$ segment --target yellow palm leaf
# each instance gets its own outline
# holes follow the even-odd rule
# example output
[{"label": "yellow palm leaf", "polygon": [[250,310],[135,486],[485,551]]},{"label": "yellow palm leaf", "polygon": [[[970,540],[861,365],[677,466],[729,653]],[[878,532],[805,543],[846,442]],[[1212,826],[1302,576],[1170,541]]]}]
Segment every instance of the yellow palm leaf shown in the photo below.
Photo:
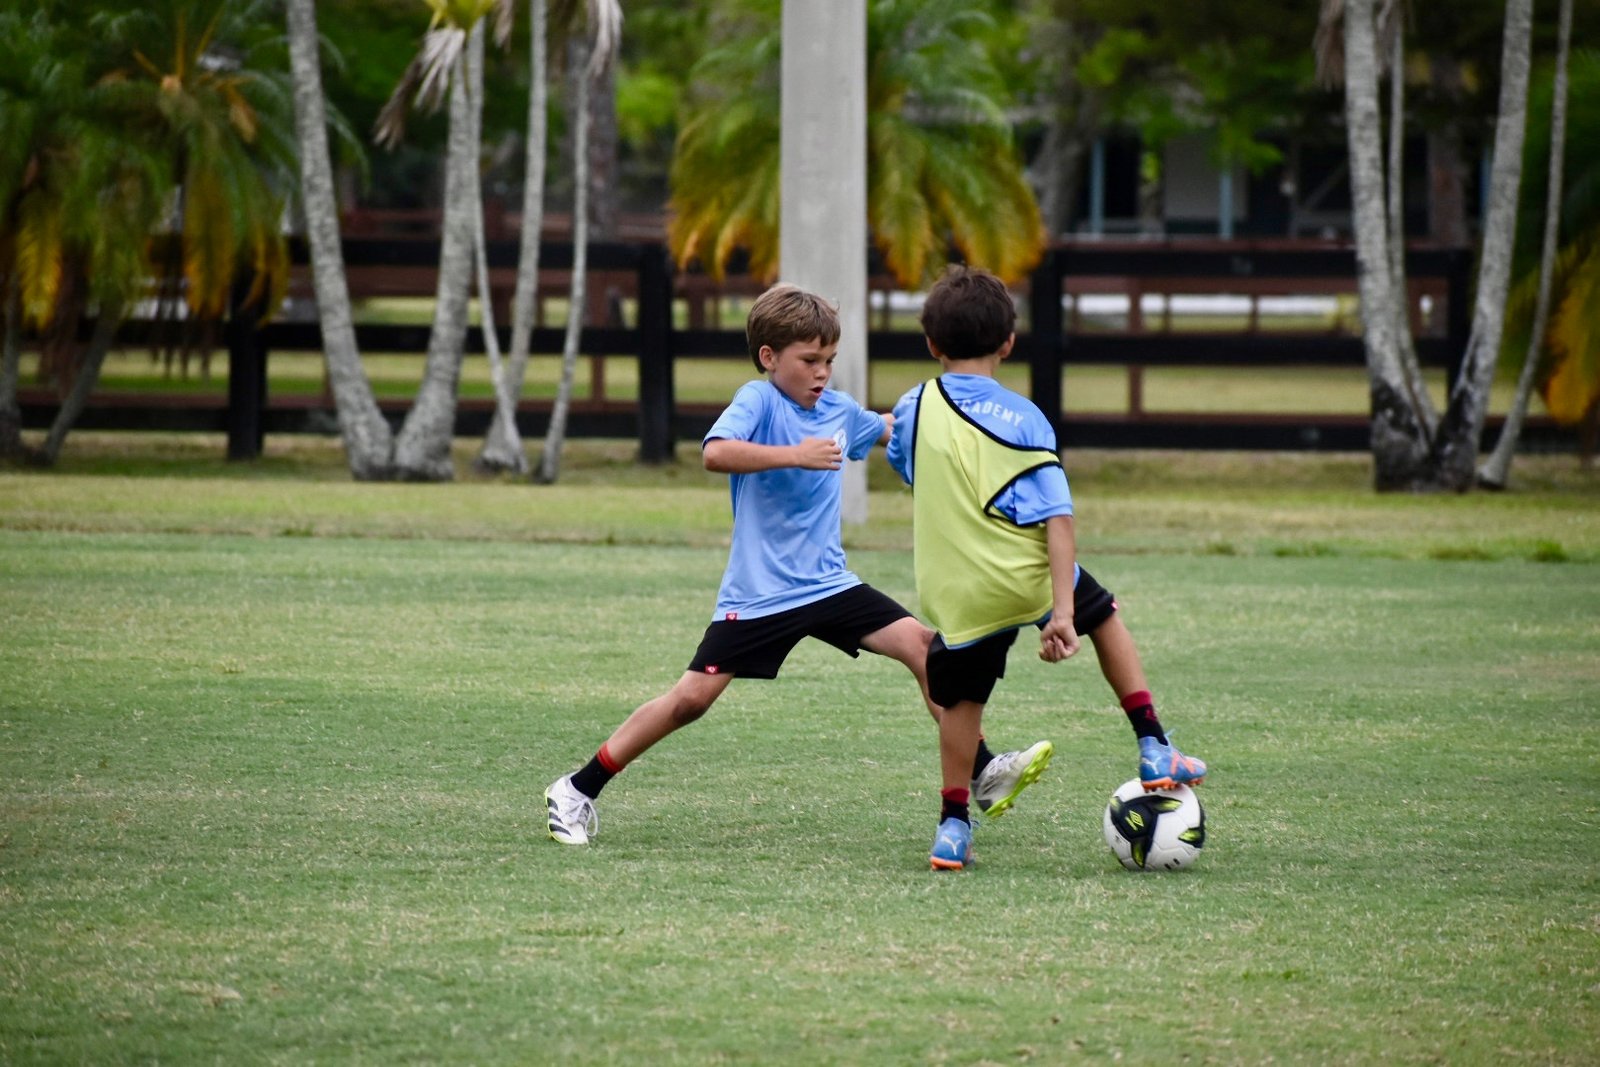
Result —
[{"label": "yellow palm leaf", "polygon": [[44,328],[54,319],[57,301],[61,291],[65,256],[65,247],[61,215],[50,209],[43,196],[32,195],[24,198],[18,209],[18,228],[15,238],[16,273],[20,289],[24,321],[37,328]]},{"label": "yellow palm leaf", "polygon": [[1547,339],[1554,365],[1541,390],[1547,409],[1558,422],[1569,425],[1579,423],[1600,397],[1600,240],[1592,240],[1567,278],[1566,287],[1553,313]]}]

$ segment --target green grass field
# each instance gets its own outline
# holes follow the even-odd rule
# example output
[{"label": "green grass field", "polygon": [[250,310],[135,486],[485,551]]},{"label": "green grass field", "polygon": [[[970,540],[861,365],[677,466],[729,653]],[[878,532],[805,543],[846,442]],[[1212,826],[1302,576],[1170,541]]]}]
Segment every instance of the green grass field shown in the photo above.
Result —
[{"label": "green grass field", "polygon": [[[601,833],[589,849],[562,848],[544,836],[543,787],[587,758],[620,717],[678,677],[706,622],[726,551],[726,488],[691,464],[636,468],[626,443],[573,443],[563,484],[547,488],[465,476],[453,486],[351,485],[326,442],[272,439],[260,464],[227,466],[218,439],[75,434],[58,472],[0,472],[0,1063],[1354,1063],[1596,1063],[1600,1046],[1600,478],[1566,458],[1518,460],[1514,493],[1437,498],[1372,496],[1362,456],[1069,455],[1085,562],[1118,594],[1178,743],[1210,761],[1207,851],[1191,870],[1150,876],[1122,871],[1100,838],[1104,799],[1135,770],[1132,736],[1089,658],[1047,667],[1018,647],[986,725],[997,748],[1054,739],[1057,760],[1008,816],[978,830],[973,871],[937,876],[925,869],[937,806],[936,737],[901,667],[803,644],[776,682],[738,682],[708,716],[632,765],[601,797]],[[873,462],[870,523],[847,534],[856,571],[891,594],[913,601],[907,500]]]}]

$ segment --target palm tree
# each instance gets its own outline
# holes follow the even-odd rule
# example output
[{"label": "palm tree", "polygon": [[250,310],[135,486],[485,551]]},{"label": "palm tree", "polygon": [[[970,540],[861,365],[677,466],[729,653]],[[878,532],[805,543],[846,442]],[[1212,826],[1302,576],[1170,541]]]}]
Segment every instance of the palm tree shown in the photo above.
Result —
[{"label": "palm tree", "polygon": [[548,9],[545,0],[529,0],[530,28],[530,84],[521,230],[517,273],[511,308],[512,317],[510,347],[501,381],[497,382],[497,400],[502,388],[509,401],[498,405],[476,462],[480,469],[527,473],[527,461],[515,417],[529,359],[535,317],[545,182],[545,163],[548,139],[546,108],[549,93],[546,73]]},{"label": "palm tree", "polygon": [[479,147],[468,63],[471,35],[502,0],[426,0],[434,15],[420,48],[379,116],[376,135],[380,144],[396,144],[403,133],[403,118],[408,105],[431,109],[448,99],[449,123],[441,245],[433,324],[421,385],[394,444],[396,476],[409,480],[442,481],[453,478],[452,444],[460,373],[464,354],[469,295],[477,248],[481,246],[482,220],[478,168]]},{"label": "palm tree", "polygon": [[360,357],[344,268],[328,138],[314,0],[288,0],[287,17],[297,136],[300,152],[301,192],[325,361],[349,468],[357,480],[387,480],[393,477],[393,434],[376,401]]},{"label": "palm tree", "polygon": [[[150,6],[78,15],[69,26],[54,24],[47,8],[0,30],[10,41],[27,40],[27,52],[4,72],[8,87],[0,101],[8,133],[0,189],[5,218],[4,263],[7,365],[0,382],[14,383],[19,324],[53,329],[71,355],[58,380],[65,397],[36,459],[52,464],[98,379],[100,367],[125,312],[150,278],[179,277],[190,318],[220,319],[240,271],[251,271],[258,307],[275,308],[287,278],[287,251],[278,227],[293,154],[287,119],[288,91],[281,78],[253,65],[249,46],[267,5],[206,0],[170,0]],[[93,310],[97,324],[86,347],[71,343],[80,313]],[[165,229],[176,255],[152,257],[152,235]],[[12,383],[0,402],[16,405]]]},{"label": "palm tree", "polygon": [[[572,214],[574,249],[561,370],[536,480],[547,485],[558,479],[587,297],[586,274],[588,226],[589,159],[588,155],[589,95],[592,83],[614,59],[620,40],[622,13],[617,0],[583,0],[584,32],[574,36],[573,63],[578,70],[576,98],[570,104],[571,121],[575,122],[575,201]],[[576,25],[577,0],[566,0],[558,10],[563,24]]]},{"label": "palm tree", "polygon": [[[1387,70],[1391,92],[1385,172],[1378,160],[1385,157],[1381,148],[1363,156],[1367,211],[1355,214],[1358,228],[1365,219],[1374,256],[1380,241],[1386,254],[1382,272],[1372,271],[1372,292],[1362,291],[1362,308],[1387,321],[1383,331],[1367,330],[1378,346],[1369,349],[1369,368],[1384,381],[1381,408],[1375,399],[1374,415],[1383,410],[1386,439],[1391,423],[1414,427],[1406,436],[1430,448],[1435,437],[1439,419],[1416,352],[1407,310],[1404,256],[1403,177],[1401,170],[1404,136],[1404,7],[1398,0],[1382,0],[1376,19],[1373,61],[1376,68],[1374,80]],[[1319,80],[1326,88],[1347,85],[1343,0],[1325,0],[1317,29],[1315,48]],[[1373,86],[1371,135],[1381,142],[1383,130]],[[1376,193],[1382,196],[1382,217],[1378,216],[1370,198]],[[1401,398],[1405,413],[1388,403],[1391,397]],[[1364,67],[1368,57],[1362,53],[1355,60]],[[1365,85],[1356,87],[1358,95],[1365,93]]]},{"label": "palm tree", "polygon": [[[977,0],[929,4],[906,0],[870,0],[867,11],[868,216],[875,243],[900,284],[913,288],[930,282],[945,264],[952,244],[965,257],[1013,281],[1022,277],[1038,259],[1046,239],[1037,204],[1025,176],[1004,110],[1005,91],[999,75],[974,36],[990,24],[986,6]],[[769,279],[777,274],[779,195],[778,0],[742,0],[743,19],[734,23],[729,39],[706,54],[693,75],[701,88],[680,133],[670,179],[672,190],[669,240],[680,265],[698,261],[718,277],[738,249],[747,253],[751,273]]]},{"label": "palm tree", "polygon": [[1572,13],[1572,0],[1561,0],[1558,19],[1558,47],[1551,94],[1548,173],[1544,209],[1544,221],[1537,272],[1536,293],[1528,342],[1513,399],[1495,447],[1478,472],[1478,483],[1485,488],[1500,489],[1505,487],[1537,373],[1549,317],[1559,243],[1566,133],[1566,122]]},{"label": "palm tree", "polygon": [[1342,7],[1347,132],[1359,270],[1359,285],[1371,392],[1375,485],[1381,490],[1468,489],[1473,483],[1475,462],[1503,328],[1525,131],[1532,0],[1507,2],[1501,71],[1501,93],[1473,323],[1461,369],[1435,433],[1430,427],[1406,371],[1399,292],[1393,273],[1377,109],[1378,51],[1372,0],[1344,0]]},{"label": "palm tree", "polygon": [[1526,130],[1532,27],[1532,0],[1508,0],[1500,73],[1501,87],[1489,184],[1489,204],[1484,224],[1472,327],[1459,373],[1453,384],[1433,452],[1436,485],[1462,492],[1475,484],[1479,445],[1487,414],[1489,390],[1495,378],[1504,327],[1507,294],[1509,288]]}]

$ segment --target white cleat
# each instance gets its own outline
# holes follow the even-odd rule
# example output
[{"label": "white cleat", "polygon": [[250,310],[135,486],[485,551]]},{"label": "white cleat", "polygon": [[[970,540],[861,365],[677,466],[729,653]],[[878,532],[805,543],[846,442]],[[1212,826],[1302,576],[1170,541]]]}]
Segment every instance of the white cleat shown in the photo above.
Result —
[{"label": "white cleat", "polygon": [[569,775],[556,780],[545,792],[548,811],[548,829],[550,837],[560,843],[571,845],[585,845],[598,830],[598,816],[592,799],[575,788]]},{"label": "white cleat", "polygon": [[988,818],[996,818],[1005,813],[1025,788],[1038,780],[1048,766],[1053,756],[1053,744],[1048,741],[1041,741],[1027,749],[997,754],[971,784],[971,799]]}]

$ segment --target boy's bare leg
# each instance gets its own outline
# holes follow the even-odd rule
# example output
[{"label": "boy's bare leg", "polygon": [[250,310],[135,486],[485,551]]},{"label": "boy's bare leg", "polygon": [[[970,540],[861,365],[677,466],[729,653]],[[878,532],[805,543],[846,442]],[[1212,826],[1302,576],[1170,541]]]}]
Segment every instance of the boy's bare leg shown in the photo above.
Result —
[{"label": "boy's bare leg", "polygon": [[969,789],[972,767],[977,751],[984,705],[971,701],[964,701],[952,707],[944,708],[940,723],[940,745],[942,784],[944,790],[958,789],[965,792]]},{"label": "boy's bare leg", "polygon": [[566,845],[586,845],[599,826],[593,800],[611,777],[667,735],[701,717],[725,689],[735,675],[686,671],[670,691],[639,706],[611,735],[593,759],[580,770],[556,780],[545,792],[550,837]]},{"label": "boy's bare leg", "polygon": [[861,645],[868,651],[896,660],[906,666],[914,675],[926,707],[936,724],[941,721],[941,710],[929,697],[926,668],[927,653],[935,633],[914,619],[908,616],[861,638]]},{"label": "boy's bare leg", "polygon": [[606,750],[619,767],[625,766],[669,734],[701,717],[724,691],[735,676],[731,674],[711,674],[687,670],[671,690],[639,706],[613,733],[605,743]]},{"label": "boy's bare leg", "polygon": [[1199,785],[1208,771],[1205,761],[1186,755],[1171,745],[1155,709],[1140,658],[1133,638],[1117,612],[1113,614],[1090,634],[1103,675],[1114,691],[1135,732],[1140,748],[1139,776],[1147,789],[1169,788],[1180,784]]},{"label": "boy's bare leg", "polygon": [[1133,636],[1122,621],[1119,613],[1114,613],[1089,635],[1103,675],[1120,700],[1136,692],[1148,691],[1149,687]]}]

